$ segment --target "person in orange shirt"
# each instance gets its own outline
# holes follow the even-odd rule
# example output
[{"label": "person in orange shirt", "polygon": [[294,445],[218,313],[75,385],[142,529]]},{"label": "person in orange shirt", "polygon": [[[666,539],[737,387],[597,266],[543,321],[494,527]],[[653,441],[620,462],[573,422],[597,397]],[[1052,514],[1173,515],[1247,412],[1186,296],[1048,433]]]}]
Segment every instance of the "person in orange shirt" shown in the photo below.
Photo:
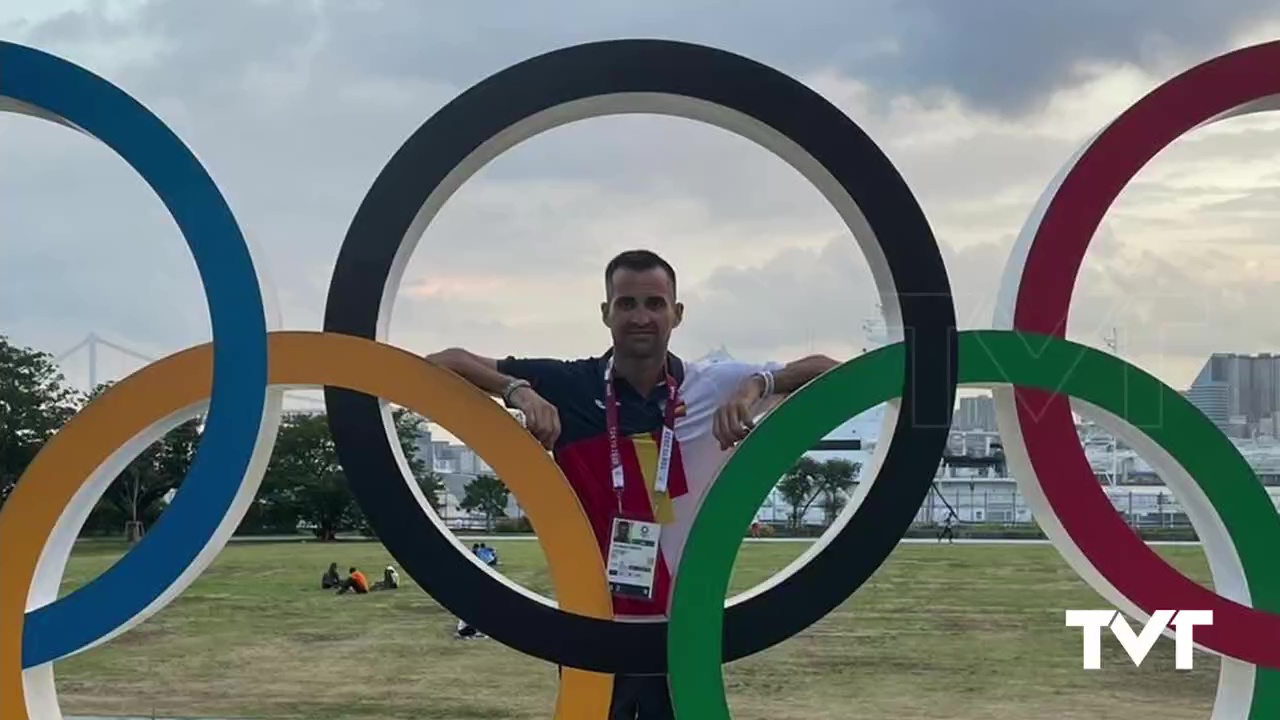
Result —
[{"label": "person in orange shirt", "polygon": [[366,576],[354,566],[349,569],[349,577],[343,581],[338,593],[339,595],[344,594],[349,591],[353,591],[357,594],[368,594],[370,586]]}]

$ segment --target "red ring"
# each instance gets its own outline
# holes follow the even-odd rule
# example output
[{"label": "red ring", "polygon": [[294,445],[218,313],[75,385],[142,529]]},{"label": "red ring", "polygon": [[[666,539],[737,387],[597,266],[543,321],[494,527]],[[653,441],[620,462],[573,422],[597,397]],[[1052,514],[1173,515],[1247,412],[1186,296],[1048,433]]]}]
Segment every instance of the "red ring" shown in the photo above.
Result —
[{"label": "red ring", "polygon": [[[1074,285],[1088,245],[1111,204],[1142,167],[1176,139],[1206,121],[1265,97],[1280,94],[1280,41],[1231,52],[1190,69],[1149,93],[1110,124],[1079,158],[1054,195],[1037,229],[1020,278],[1013,322],[1014,329],[1064,337]],[[1028,453],[1044,494],[1071,540],[1110,584],[1148,614],[1158,609],[1212,609],[1214,624],[1196,630],[1197,643],[1230,657],[1262,666],[1280,667],[1280,615],[1256,610],[1225,598],[1183,576],[1146,545],[1125,523],[1100,487],[1078,440],[1067,398],[1020,387],[1015,389],[1019,422]]]}]

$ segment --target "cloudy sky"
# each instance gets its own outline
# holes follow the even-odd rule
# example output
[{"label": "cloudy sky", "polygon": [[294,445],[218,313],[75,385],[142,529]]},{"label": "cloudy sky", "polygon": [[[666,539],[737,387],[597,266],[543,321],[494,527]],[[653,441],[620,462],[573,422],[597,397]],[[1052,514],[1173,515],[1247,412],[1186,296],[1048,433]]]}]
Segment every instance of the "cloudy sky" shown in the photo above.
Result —
[{"label": "cloudy sky", "polygon": [[[573,2],[539,4],[324,0],[133,0],[129,2],[8,0],[0,5],[0,38],[36,46],[87,66],[138,97],[184,139],[217,180],[275,284],[287,328],[319,329],[333,260],[355,208],[383,163],[420,123],[467,86],[532,54],[583,41],[630,36],[664,37],[712,44],[768,63],[809,83],[866,129],[906,176],[944,246],[963,328],[988,326],[1004,257],[1037,196],[1073,150],[1112,117],[1179,70],[1236,47],[1280,37],[1280,10],[1261,0],[1124,3],[1084,0],[1069,3],[815,0],[796,12],[777,2]],[[422,238],[399,294],[390,340],[418,352],[459,344],[489,354],[576,355],[599,352],[608,341],[597,315],[603,263],[619,250],[644,245],[667,255],[679,270],[688,319],[676,338],[676,352],[694,356],[723,345],[739,357],[787,359],[813,349],[845,358],[865,346],[861,322],[875,311],[868,266],[835,213],[797,172],[768,152],[723,130],[673,118],[634,116],[583,121],[533,138],[493,161],[459,191]],[[1188,136],[1148,165],[1109,213],[1080,279],[1070,336],[1095,347],[1116,326],[1124,355],[1181,389],[1211,351],[1280,351],[1280,264],[1280,117],[1235,119]],[[195,266],[164,208],[123,162],[89,138],[43,121],[6,114],[0,123],[0,331],[16,342],[60,354],[90,333],[156,357],[211,338]],[[136,362],[103,350],[101,379],[133,370]],[[87,364],[83,352],[64,364],[71,381],[84,384]]]}]

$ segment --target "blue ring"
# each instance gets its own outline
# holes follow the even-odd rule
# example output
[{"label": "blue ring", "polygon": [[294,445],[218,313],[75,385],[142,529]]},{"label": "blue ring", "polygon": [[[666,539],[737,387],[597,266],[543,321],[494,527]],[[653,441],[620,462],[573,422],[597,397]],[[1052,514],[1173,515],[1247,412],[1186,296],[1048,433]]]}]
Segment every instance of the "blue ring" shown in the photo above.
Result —
[{"label": "blue ring", "polygon": [[69,595],[26,614],[23,637],[23,668],[31,668],[68,656],[108,636],[162,596],[203,551],[232,505],[253,455],[265,409],[268,359],[266,316],[258,280],[246,242],[223,196],[200,163],[176,135],[146,108],[111,83],[67,61],[27,47],[0,41],[0,95],[57,117],[106,144],[140,174],[167,207],[191,250],[206,294],[213,333],[214,368],[210,408],[193,464],[173,501],[144,539],[102,575]]}]

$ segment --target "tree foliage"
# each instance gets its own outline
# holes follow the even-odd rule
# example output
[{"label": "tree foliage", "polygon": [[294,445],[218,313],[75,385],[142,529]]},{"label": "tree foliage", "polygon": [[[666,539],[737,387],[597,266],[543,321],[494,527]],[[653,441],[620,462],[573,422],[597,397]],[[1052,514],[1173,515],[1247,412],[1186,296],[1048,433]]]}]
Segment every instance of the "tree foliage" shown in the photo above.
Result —
[{"label": "tree foliage", "polygon": [[8,337],[0,336],[0,505],[5,500],[28,465],[44,445],[79,408],[81,395],[68,386],[51,355],[26,347],[19,347],[9,342]]},{"label": "tree foliage", "polygon": [[466,486],[464,499],[458,504],[461,509],[468,512],[479,512],[485,516],[488,530],[492,531],[495,517],[505,517],[510,491],[501,480],[492,475],[486,474],[479,475]]},{"label": "tree foliage", "polygon": [[[240,532],[293,533],[306,527],[323,539],[334,539],[339,532],[372,533],[349,488],[323,413],[289,413],[284,417],[261,488],[240,528]],[[94,388],[86,397],[69,386],[51,355],[15,345],[0,335],[0,505],[8,497],[19,478],[46,442],[82,407],[108,389],[109,384]],[[135,457],[112,482],[88,518],[85,533],[138,536],[160,516],[173,492],[179,492],[198,448],[203,420],[197,417],[174,427]],[[413,479],[432,508],[436,508],[444,484],[418,453],[417,442],[427,421],[404,409],[395,409],[393,416],[399,442]]]},{"label": "tree foliage", "polygon": [[[136,541],[162,512],[165,500],[171,491],[175,490],[187,475],[199,443],[203,420],[198,417],[183,422],[150,445],[124,468],[114,480],[89,518],[88,527],[98,530],[110,529],[116,532],[122,528],[130,541]],[[86,399],[91,402],[108,389],[112,383],[106,383],[95,388]]]},{"label": "tree foliage", "polygon": [[438,511],[440,494],[445,490],[442,478],[428,467],[425,460],[418,454],[416,442],[426,425],[426,420],[402,408],[398,408],[392,413],[401,447],[411,472],[432,509]]},{"label": "tree foliage", "polygon": [[807,455],[801,457],[776,485],[777,489],[790,508],[789,525],[792,530],[798,529],[803,523],[803,518],[816,494],[813,490],[819,470],[817,461]]},{"label": "tree foliage", "polygon": [[803,519],[813,503],[820,498],[827,524],[833,522],[847,502],[849,491],[853,486],[861,470],[861,464],[841,458],[834,458],[820,462],[807,455],[800,458],[780,480],[776,487],[790,508],[789,525],[793,530],[798,530],[803,524]]},{"label": "tree foliage", "polygon": [[296,528],[300,524],[308,525],[320,540],[335,540],[338,532],[350,528],[356,521],[354,502],[338,459],[325,416],[321,414],[289,413],[282,419],[274,450],[259,493],[258,502],[272,507],[276,522]]},{"label": "tree foliage", "polygon": [[[321,540],[335,540],[338,533],[356,531],[369,535],[373,534],[349,487],[348,480],[339,462],[326,415],[319,413],[292,413],[283,417],[274,451],[258,495],[259,522],[265,532],[289,531],[305,525]],[[417,436],[425,421],[403,409],[397,409],[393,415],[400,445],[414,479],[433,508],[438,504],[438,493],[442,487],[440,478],[428,470],[416,447]]]},{"label": "tree foliage", "polygon": [[821,496],[821,506],[824,511],[826,525],[830,526],[846,505],[850,489],[853,487],[861,469],[861,464],[841,458],[835,458],[824,461],[820,466],[818,491]]}]

